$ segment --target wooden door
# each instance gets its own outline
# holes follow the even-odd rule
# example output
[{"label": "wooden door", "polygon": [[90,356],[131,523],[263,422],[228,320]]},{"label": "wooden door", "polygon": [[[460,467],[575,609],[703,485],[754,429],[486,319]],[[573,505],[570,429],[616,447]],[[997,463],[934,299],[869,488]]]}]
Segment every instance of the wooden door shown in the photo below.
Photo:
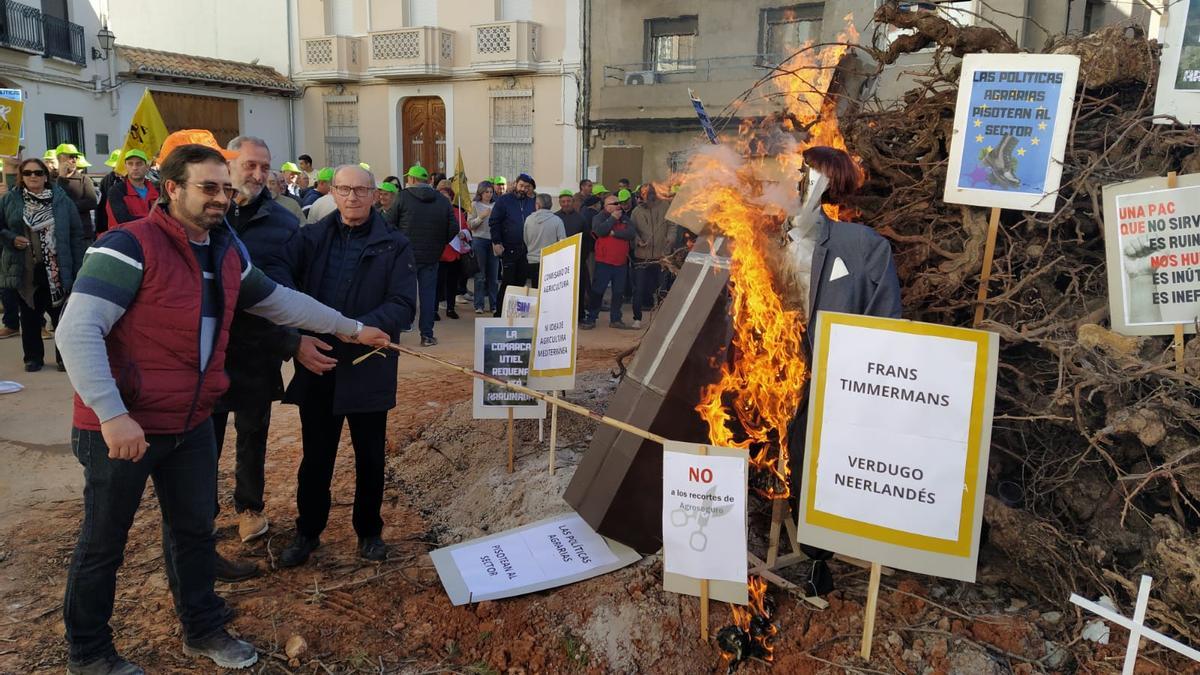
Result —
[{"label": "wooden door", "polygon": [[406,99],[402,107],[403,150],[403,166],[399,168],[402,173],[415,164],[419,164],[432,174],[439,172],[448,174],[446,155],[446,128],[445,105],[439,97],[419,97]]},{"label": "wooden door", "polygon": [[239,104],[237,99],[226,98],[152,90],[154,101],[169,132],[173,132],[185,129],[206,129],[212,132],[218,143],[224,146],[232,139],[240,134],[239,113]]}]

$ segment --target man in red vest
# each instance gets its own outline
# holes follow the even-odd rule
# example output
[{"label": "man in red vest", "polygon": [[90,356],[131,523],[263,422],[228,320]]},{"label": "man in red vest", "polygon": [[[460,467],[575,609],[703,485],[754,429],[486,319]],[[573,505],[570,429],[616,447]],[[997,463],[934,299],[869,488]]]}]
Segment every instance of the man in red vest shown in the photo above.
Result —
[{"label": "man in red vest", "polygon": [[123,159],[126,170],[126,178],[122,181],[118,180],[109,188],[106,198],[107,225],[109,229],[115,229],[128,222],[147,216],[159,197],[158,191],[151,181],[146,179],[150,168],[147,155],[141,150],[133,149],[125,152]]},{"label": "man in red vest", "polygon": [[131,526],[148,478],[153,479],[163,518],[164,563],[188,655],[208,657],[222,668],[245,668],[257,662],[256,648],[225,631],[231,612],[214,590],[216,552],[213,528],[217,455],[210,413],[229,382],[224,370],[230,322],[239,308],[280,324],[337,336],[344,341],[379,346],[389,342],[388,335],[276,283],[256,268],[224,220],[234,193],[227,161],[238,153],[220,150],[209,131],[187,130],[169,136],[160,154],[162,199],[149,215],[108,233],[89,250],[56,335],[75,392],[72,447],[85,472],[84,519],[69,572],[63,612],[69,649],[68,673],[133,675],[144,671],[118,656],[109,623],[114,607],[116,577]]}]

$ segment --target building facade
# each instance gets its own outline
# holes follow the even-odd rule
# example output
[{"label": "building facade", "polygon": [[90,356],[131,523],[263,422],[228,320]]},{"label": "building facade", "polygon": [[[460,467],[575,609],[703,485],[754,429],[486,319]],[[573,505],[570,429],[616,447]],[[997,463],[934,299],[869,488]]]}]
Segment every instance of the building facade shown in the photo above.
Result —
[{"label": "building facade", "polygon": [[[586,140],[582,151],[590,171],[607,184],[623,177],[635,183],[662,179],[685,166],[690,148],[705,140],[688,94],[693,91],[719,126],[765,113],[783,106],[762,97],[774,90],[766,85],[733,106],[774,67],[805,44],[835,43],[850,25],[860,34],[859,42],[883,47],[899,33],[870,21],[882,0],[837,0],[794,2],[783,0],[594,0],[585,3],[586,118],[583,123]],[[1000,26],[1026,48],[1039,49],[1051,34],[1091,31],[1105,24],[1131,20],[1147,26],[1151,13],[1142,0],[1062,0],[1054,2],[1019,0],[921,0],[901,3],[913,11],[935,12],[962,25]],[[910,73],[931,62],[932,50],[907,55],[866,83],[861,95],[894,101],[912,86]],[[875,66],[865,62],[866,70],[873,72]]]},{"label": "building facade", "polygon": [[[209,126],[223,142],[240,133],[265,137],[278,157],[294,155],[294,132],[302,114],[295,102],[298,91],[288,78],[288,0],[257,3],[223,0],[200,3],[141,3],[105,0],[0,0],[0,88],[20,90],[25,100],[22,142],[28,155],[37,155],[64,142],[74,143],[94,166],[94,174],[108,171],[102,164],[111,150],[121,148],[132,115],[145,90],[150,89],[170,130]],[[103,27],[113,35],[106,45],[101,39]]]},{"label": "building facade", "polygon": [[366,161],[380,178],[390,174],[399,175],[416,163],[431,171],[452,174],[458,151],[471,182],[499,174],[511,180],[521,171],[533,175],[540,191],[576,185],[581,169],[577,120],[582,36],[579,0],[291,0],[296,3],[298,80],[303,86],[303,139],[300,146],[319,166]]}]

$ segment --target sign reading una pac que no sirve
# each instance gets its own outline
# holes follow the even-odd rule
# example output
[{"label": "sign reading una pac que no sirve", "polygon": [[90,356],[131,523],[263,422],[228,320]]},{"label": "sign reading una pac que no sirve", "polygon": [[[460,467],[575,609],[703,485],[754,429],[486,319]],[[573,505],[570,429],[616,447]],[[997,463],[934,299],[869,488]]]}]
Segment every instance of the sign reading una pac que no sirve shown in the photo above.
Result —
[{"label": "sign reading una pac que no sirve", "polygon": [[[524,385],[528,377],[533,330],[533,319],[491,319],[476,319],[475,369],[498,379],[515,384]],[[541,419],[545,417],[545,402],[530,395],[476,378],[473,391],[473,415],[475,419],[496,419],[507,418],[509,410],[513,410],[513,417],[519,419]]]},{"label": "sign reading una pac que no sirve", "polygon": [[1194,332],[1196,319],[1200,317],[1200,176],[1181,176],[1175,189],[1166,189],[1166,178],[1151,178],[1104,187],[1105,238],[1111,320],[1114,331],[1131,335],[1160,335],[1173,333],[1176,325],[1182,324],[1186,332]]},{"label": "sign reading una pac que no sirve", "polygon": [[1073,55],[1011,54],[968,54],[963,58],[944,200],[949,203],[1045,212],[1054,211],[1070,123],[1080,60]]},{"label": "sign reading una pac que no sirve", "polygon": [[799,541],[901,569],[969,581],[975,578],[994,396],[998,341],[994,333],[907,321],[820,311],[814,326],[816,342],[810,398],[806,467],[800,498]]}]

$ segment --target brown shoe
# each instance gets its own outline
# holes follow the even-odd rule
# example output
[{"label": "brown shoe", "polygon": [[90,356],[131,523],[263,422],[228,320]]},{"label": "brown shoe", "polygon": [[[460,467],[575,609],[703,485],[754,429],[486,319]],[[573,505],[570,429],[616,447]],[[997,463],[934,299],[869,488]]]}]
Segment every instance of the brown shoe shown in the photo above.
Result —
[{"label": "brown shoe", "polygon": [[242,581],[259,576],[262,570],[252,561],[226,558],[218,553],[216,557],[215,575],[217,580],[222,582],[231,583]]},{"label": "brown shoe", "polygon": [[269,521],[261,512],[251,511],[248,510],[241,513],[239,519],[239,535],[243,543],[249,542],[261,536],[267,532],[269,527]]},{"label": "brown shoe", "polygon": [[43,327],[41,334],[43,340],[48,340],[53,338],[53,332]]},{"label": "brown shoe", "polygon": [[6,327],[0,327],[0,339],[10,338],[16,336],[20,335],[20,330]]}]

